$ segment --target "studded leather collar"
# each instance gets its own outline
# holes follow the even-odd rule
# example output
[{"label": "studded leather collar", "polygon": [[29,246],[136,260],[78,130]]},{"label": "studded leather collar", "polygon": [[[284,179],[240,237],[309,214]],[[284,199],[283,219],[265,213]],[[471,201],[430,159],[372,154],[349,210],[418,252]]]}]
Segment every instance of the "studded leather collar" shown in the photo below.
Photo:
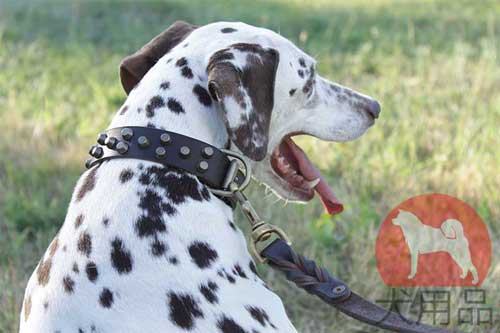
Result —
[{"label": "studded leather collar", "polygon": [[[159,163],[169,167],[186,171],[198,177],[199,180],[215,192],[227,190],[231,182],[241,185],[245,180],[245,176],[235,165],[234,160],[229,158],[227,153],[202,141],[177,133],[159,129],[144,127],[129,126],[109,129],[98,135],[97,144],[90,148],[89,153],[92,157],[86,161],[85,166],[90,168],[106,160],[117,158],[130,158],[144,160]],[[234,202],[228,202],[233,208]]]}]

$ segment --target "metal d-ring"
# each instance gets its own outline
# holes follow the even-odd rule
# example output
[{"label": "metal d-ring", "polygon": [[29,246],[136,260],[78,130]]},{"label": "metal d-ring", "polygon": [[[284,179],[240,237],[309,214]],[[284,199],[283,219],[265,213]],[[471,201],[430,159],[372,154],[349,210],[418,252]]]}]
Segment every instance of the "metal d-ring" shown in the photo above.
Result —
[{"label": "metal d-ring", "polygon": [[[215,195],[226,197],[233,196],[235,192],[243,191],[249,184],[251,179],[251,167],[249,163],[246,158],[242,154],[226,149],[219,149],[225,154],[234,158],[230,163],[231,163],[223,183],[225,189],[224,190],[209,188],[208,189]],[[242,165],[245,177],[242,183],[238,186],[234,181],[239,169]]]}]

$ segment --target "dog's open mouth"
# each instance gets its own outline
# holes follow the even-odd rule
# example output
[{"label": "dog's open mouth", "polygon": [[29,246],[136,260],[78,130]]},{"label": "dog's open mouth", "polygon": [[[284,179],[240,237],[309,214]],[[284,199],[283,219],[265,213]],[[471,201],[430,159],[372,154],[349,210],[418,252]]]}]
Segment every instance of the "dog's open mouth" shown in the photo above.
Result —
[{"label": "dog's open mouth", "polygon": [[301,148],[295,144],[290,135],[285,137],[272,153],[271,158],[271,165],[276,174],[286,182],[294,192],[298,193],[307,201],[313,198],[315,192],[318,194],[325,208],[329,214],[337,214],[343,211],[343,206],[339,201],[331,189],[326,182],[324,178],[312,163]]}]

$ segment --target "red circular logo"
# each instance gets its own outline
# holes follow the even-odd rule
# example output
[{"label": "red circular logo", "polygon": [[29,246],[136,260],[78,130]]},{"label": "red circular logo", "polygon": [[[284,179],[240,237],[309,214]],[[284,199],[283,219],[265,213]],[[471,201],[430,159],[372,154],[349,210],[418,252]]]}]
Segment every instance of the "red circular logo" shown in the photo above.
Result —
[{"label": "red circular logo", "polygon": [[417,196],[404,201],[392,210],[385,219],[379,231],[376,244],[376,257],[378,269],[385,284],[389,286],[480,286],[487,275],[491,260],[491,243],[487,228],[478,214],[465,202],[447,195],[434,193]]}]

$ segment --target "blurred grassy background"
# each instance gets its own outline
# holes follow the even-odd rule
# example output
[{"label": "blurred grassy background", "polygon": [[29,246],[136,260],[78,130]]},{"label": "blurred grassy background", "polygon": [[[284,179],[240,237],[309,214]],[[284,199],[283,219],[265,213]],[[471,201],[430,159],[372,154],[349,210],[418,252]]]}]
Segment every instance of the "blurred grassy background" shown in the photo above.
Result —
[{"label": "blurred grassy background", "polygon": [[[500,328],[500,135],[500,3],[493,1],[394,1],[386,0],[326,1],[234,1],[99,2],[15,1],[0,1],[0,221],[0,332],[16,332],[24,286],[35,265],[63,220],[73,186],[82,170],[87,148],[95,139],[96,133],[107,125],[125,97],[118,80],[117,68],[121,59],[138,48],[178,18],[199,25],[219,20],[240,21],[270,28],[289,38],[319,61],[319,72],[331,79],[375,97],[381,101],[384,112],[375,127],[358,141],[345,144],[327,144],[306,137],[299,141],[323,170],[347,207],[342,215],[333,219],[324,215],[317,201],[305,206],[284,205],[270,196],[262,200],[261,188],[253,187],[251,197],[264,217],[286,228],[298,249],[317,259],[371,300],[387,297],[389,289],[383,286],[375,265],[374,246],[378,227],[390,209],[410,196],[428,192],[442,192],[461,198],[474,207],[489,226],[494,251],[492,265],[484,287],[488,292],[488,304],[493,307],[496,321],[493,327],[460,327],[468,332],[498,332]],[[328,307],[289,287],[281,277],[261,266],[262,276],[283,298],[291,317],[301,332],[376,332],[331,311]],[[461,302],[460,290],[452,289],[452,322],[456,325],[456,311]]]}]

